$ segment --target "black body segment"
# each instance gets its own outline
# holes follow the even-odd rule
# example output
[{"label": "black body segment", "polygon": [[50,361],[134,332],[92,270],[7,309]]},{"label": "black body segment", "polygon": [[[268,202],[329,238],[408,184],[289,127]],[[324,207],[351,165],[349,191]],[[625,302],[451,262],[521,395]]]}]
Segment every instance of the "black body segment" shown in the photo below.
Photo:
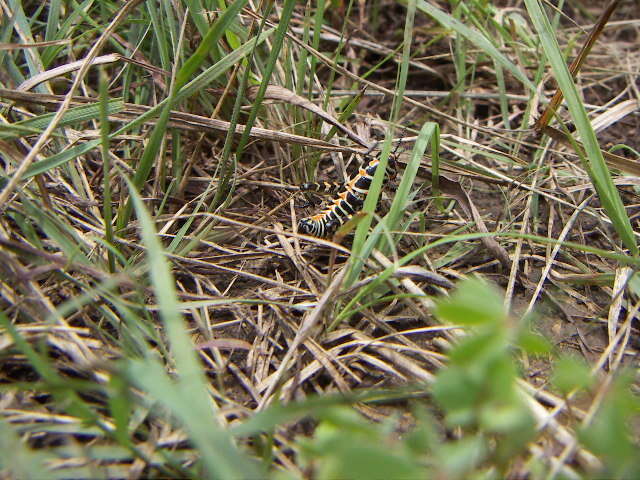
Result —
[{"label": "black body segment", "polygon": [[310,182],[304,183],[299,186],[300,191],[307,192],[314,192],[320,194],[327,194],[332,195],[337,194],[340,190],[344,188],[344,184],[337,182],[328,182]]},{"label": "black body segment", "polygon": [[[318,214],[301,219],[298,223],[298,232],[304,234],[320,237],[329,237],[355,213],[361,209],[372,182],[380,161],[378,156],[374,157],[366,156],[365,160],[360,167],[357,175],[343,184],[332,182],[322,182],[318,183],[312,182],[303,184],[299,187],[301,191],[312,191],[318,193],[324,193],[337,194],[332,202]],[[388,169],[389,175],[395,177],[395,153],[389,157]]]}]

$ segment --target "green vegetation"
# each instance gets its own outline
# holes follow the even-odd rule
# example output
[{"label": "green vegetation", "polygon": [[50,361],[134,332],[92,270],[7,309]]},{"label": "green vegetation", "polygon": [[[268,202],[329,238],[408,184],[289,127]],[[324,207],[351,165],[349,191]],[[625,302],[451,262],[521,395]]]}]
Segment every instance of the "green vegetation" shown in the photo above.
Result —
[{"label": "green vegetation", "polygon": [[[366,479],[637,478],[640,474],[640,382],[638,376],[639,257],[637,243],[640,124],[637,83],[640,68],[639,11],[635,2],[583,2],[425,0],[356,2],[134,1],[7,0],[2,6],[0,116],[0,475],[9,478],[269,478]],[[298,235],[296,221],[320,211],[314,195],[303,196],[296,186],[306,181],[345,181],[370,154],[381,160],[361,211],[328,239]],[[392,179],[385,167],[396,158],[398,175]],[[558,88],[565,103],[553,103]]]}]

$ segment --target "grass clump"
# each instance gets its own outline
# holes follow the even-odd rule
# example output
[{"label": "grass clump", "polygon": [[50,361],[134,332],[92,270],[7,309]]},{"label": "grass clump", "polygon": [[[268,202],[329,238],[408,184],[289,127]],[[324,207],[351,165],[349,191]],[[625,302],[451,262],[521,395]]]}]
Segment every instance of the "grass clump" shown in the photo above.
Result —
[{"label": "grass clump", "polygon": [[[13,0],[3,6],[0,89],[0,353],[2,364],[0,437],[1,475],[25,478],[262,478],[635,478],[638,466],[637,286],[638,150],[638,10],[633,2],[596,3],[567,0],[554,6],[535,0],[506,2],[443,1],[266,3],[148,0],[86,2]],[[319,205],[306,205],[297,185],[307,181],[343,181],[356,174],[365,155],[378,156],[380,164],[361,210],[330,239],[299,236],[296,222],[319,211]],[[396,180],[384,171],[391,157],[399,164]]]}]

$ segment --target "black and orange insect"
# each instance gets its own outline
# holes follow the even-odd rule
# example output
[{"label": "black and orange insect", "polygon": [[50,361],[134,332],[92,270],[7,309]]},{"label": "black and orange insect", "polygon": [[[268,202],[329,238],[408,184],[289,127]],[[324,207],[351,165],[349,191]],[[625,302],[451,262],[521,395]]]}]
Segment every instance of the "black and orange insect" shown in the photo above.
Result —
[{"label": "black and orange insect", "polygon": [[[310,183],[304,183],[298,187],[302,191],[336,195],[330,204],[318,214],[301,219],[298,223],[298,229],[299,233],[322,237],[329,237],[355,213],[361,209],[372,182],[374,176],[380,162],[379,156],[373,157],[366,155],[365,160],[360,167],[357,175],[343,184],[330,182]],[[395,152],[389,156],[388,170],[391,175],[395,174]]]}]

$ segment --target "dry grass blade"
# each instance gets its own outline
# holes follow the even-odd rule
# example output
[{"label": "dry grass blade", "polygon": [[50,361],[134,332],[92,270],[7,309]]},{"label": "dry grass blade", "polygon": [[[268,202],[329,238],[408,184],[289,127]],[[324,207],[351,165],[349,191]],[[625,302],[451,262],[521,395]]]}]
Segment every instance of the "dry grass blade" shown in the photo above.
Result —
[{"label": "dry grass blade", "polygon": [[[41,73],[26,80],[18,86],[16,90],[25,92],[30,90],[40,84],[62,76],[74,71],[79,70],[85,62],[83,59],[78,61],[69,63]],[[91,66],[102,65],[113,63],[121,61],[122,56],[118,54],[108,54],[106,55],[98,56],[91,61]]]},{"label": "dry grass blade", "polygon": [[[612,0],[603,12],[598,21],[593,27],[589,35],[576,58],[572,61],[569,67],[570,72],[574,78],[577,74],[603,30],[612,15],[620,3],[620,0]],[[541,131],[547,126],[563,98],[562,90],[558,89],[541,117],[536,122],[534,127],[536,131]]]},{"label": "dry grass blade", "polygon": [[304,320],[282,361],[278,369],[271,379],[258,406],[258,410],[263,410],[271,402],[273,393],[280,383],[286,370],[290,368],[290,362],[299,347],[321,320],[323,312],[330,304],[332,298],[340,287],[346,271],[344,268],[335,277],[318,302],[317,306],[313,310]]},{"label": "dry grass blade", "polygon": [[[607,323],[609,343],[613,343],[617,333],[619,324],[618,320],[621,312],[624,301],[624,293],[630,279],[633,274],[633,270],[627,266],[616,270],[615,279],[612,292],[612,302],[608,314]],[[608,359],[610,371],[614,369],[614,352],[612,351]]]},{"label": "dry grass blade", "polygon": [[0,51],[5,50],[14,50],[24,48],[38,48],[50,46],[57,46],[69,44],[72,42],[69,40],[54,40],[52,41],[48,41],[28,43],[0,43]]},{"label": "dry grass blade", "polygon": [[8,199],[26,171],[39,153],[42,148],[48,140],[72,102],[73,96],[94,60],[111,34],[116,28],[142,0],[129,0],[118,12],[115,17],[86,56],[74,79],[73,83],[53,118],[46,129],[40,136],[37,141],[31,148],[21,164],[13,174],[9,182],[4,189],[0,191],[0,213],[4,210],[8,204]]},{"label": "dry grass blade", "polygon": [[[349,153],[363,153],[363,150],[350,147],[337,145],[317,139],[283,132],[270,130],[258,127],[253,127],[250,132],[250,138],[296,144],[327,151],[339,151]],[[169,122],[172,127],[190,131],[228,132],[231,127],[230,122],[172,110],[169,117]],[[0,97],[19,102],[57,107],[61,105],[65,97],[53,95],[15,91],[0,88]],[[117,114],[109,117],[114,120],[130,121],[151,110],[151,107],[125,103],[123,109]],[[86,97],[71,97],[69,105],[82,105],[95,103],[97,99]],[[237,124],[235,128],[235,135],[241,135],[245,130],[245,125]]]},{"label": "dry grass blade", "polygon": [[[626,173],[637,176],[640,176],[640,161],[631,159],[602,150],[602,154],[609,165]],[[573,148],[574,145],[582,149],[584,148],[581,143],[573,139],[569,139],[566,134],[552,127],[546,126],[543,130],[544,133],[555,140]]]},{"label": "dry grass blade", "polygon": [[[274,85],[269,85],[266,90],[264,95],[264,99],[281,101],[293,105],[303,108],[311,112],[337,128],[352,140],[358,143],[369,150],[372,146],[365,140],[349,129],[329,114],[310,101],[285,88]],[[247,89],[247,97],[252,100],[255,100],[255,96],[259,87],[254,86]]]}]

